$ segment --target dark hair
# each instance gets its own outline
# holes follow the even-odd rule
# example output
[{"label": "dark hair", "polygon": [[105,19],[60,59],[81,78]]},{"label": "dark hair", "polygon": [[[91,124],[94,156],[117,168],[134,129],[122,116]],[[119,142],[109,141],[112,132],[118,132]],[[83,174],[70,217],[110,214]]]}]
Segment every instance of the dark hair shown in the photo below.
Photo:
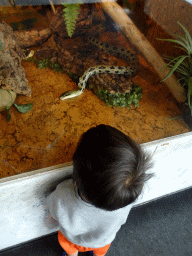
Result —
[{"label": "dark hair", "polygon": [[131,138],[115,128],[110,126],[102,124],[90,129],[82,135],[78,143],[77,148],[73,156],[73,179],[76,183],[79,190],[88,201],[96,207],[109,211],[117,210],[130,204],[136,200],[141,193],[144,186],[145,181],[149,180],[155,174],[146,174],[146,172],[153,164],[150,159],[150,155],[144,152],[138,144],[137,146]]}]

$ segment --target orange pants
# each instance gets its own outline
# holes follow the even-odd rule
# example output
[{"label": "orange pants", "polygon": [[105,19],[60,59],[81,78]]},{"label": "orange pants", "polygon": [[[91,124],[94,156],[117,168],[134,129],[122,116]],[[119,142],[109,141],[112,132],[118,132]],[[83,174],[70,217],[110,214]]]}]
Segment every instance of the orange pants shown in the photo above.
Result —
[{"label": "orange pants", "polygon": [[58,239],[61,246],[66,252],[68,254],[72,254],[76,252],[78,250],[80,252],[93,251],[96,255],[101,256],[107,253],[108,250],[111,244],[109,244],[103,247],[99,248],[90,248],[81,246],[74,244],[68,240],[67,239],[59,230],[58,232]]}]

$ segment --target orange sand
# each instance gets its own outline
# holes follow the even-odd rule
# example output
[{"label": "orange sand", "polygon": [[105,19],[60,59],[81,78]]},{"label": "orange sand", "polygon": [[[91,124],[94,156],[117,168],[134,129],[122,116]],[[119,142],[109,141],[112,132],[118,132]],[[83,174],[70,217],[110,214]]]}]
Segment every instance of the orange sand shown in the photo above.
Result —
[{"label": "orange sand", "polygon": [[107,124],[115,127],[119,129],[130,136],[139,143],[143,143],[175,135],[184,133],[189,131],[182,119],[168,119],[181,114],[172,95],[164,84],[158,83],[159,79],[151,68],[148,67],[144,59],[140,57],[140,62],[146,67],[132,80],[137,84],[141,85],[143,89],[143,97],[139,104],[139,108],[134,107],[129,110],[126,108],[107,108],[104,102],[103,102],[89,90],[85,89],[84,93],[79,97],[63,101],[59,100],[59,96],[66,91],[75,89],[76,85],[72,82],[68,76],[59,72],[55,73],[50,69],[38,69],[34,63],[23,61],[22,64],[25,69],[26,75],[32,90],[32,98],[19,95],[16,100],[16,104],[23,104],[33,102],[33,107],[31,111],[25,114],[18,112],[15,107],[11,107],[11,121],[7,124],[5,113],[1,112],[0,117],[1,128],[0,133],[1,156],[0,157],[0,178],[4,177],[72,161],[72,156],[80,136],[91,127],[101,124]]}]

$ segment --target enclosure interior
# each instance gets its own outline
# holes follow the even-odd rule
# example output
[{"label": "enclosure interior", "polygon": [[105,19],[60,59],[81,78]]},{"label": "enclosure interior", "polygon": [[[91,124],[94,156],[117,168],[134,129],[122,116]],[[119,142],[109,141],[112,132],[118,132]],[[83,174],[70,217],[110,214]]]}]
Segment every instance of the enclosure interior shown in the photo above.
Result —
[{"label": "enclosure interior", "polygon": [[[131,137],[138,143],[145,143],[189,132],[189,128],[180,116],[182,113],[175,98],[165,84],[161,82],[157,73],[142,55],[123,33],[120,26],[115,23],[101,7],[99,3],[81,4],[72,37],[66,29],[65,19],[63,16],[65,7],[61,5],[0,6],[0,22],[4,22],[12,28],[12,40],[17,43],[13,48],[18,55],[18,50],[16,46],[24,50],[34,51],[32,58],[27,57],[17,57],[19,67],[24,70],[23,80],[27,78],[26,89],[17,93],[15,103],[20,105],[33,103],[32,110],[22,114],[13,104],[10,110],[11,119],[7,122],[7,111],[0,111],[0,148],[1,152],[0,159],[0,178],[11,176],[72,161],[73,154],[81,135],[90,128],[100,124],[110,125],[120,130]],[[158,38],[172,38],[167,32],[144,13],[144,1],[137,1],[133,10],[129,10],[122,2],[118,2],[127,13],[140,31],[160,55],[179,56],[182,52],[169,43],[155,39]],[[128,64],[129,50],[139,57],[139,67],[135,76],[129,79],[129,73],[124,75],[104,73],[91,76],[87,82],[84,92],[80,96],[64,100],[59,99],[66,91],[78,90],[78,80],[88,68],[98,65],[125,66],[134,65],[134,63]],[[139,100],[138,105],[133,103],[129,110],[125,102],[119,107],[119,95],[133,93],[134,88],[142,87],[142,98],[135,94]],[[107,44],[111,47],[115,46],[128,50],[126,60],[102,50],[102,43]],[[113,105],[107,106],[103,100],[108,93],[113,96]],[[90,38],[97,38],[99,42],[95,46]],[[33,40],[29,41],[28,32]]]}]

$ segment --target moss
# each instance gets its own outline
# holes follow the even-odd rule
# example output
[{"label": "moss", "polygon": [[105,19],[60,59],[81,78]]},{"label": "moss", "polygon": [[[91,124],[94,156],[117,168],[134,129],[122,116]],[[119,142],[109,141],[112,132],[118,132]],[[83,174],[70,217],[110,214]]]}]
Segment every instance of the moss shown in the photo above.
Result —
[{"label": "moss", "polygon": [[106,103],[107,107],[112,106],[126,108],[124,107],[128,107],[128,110],[134,103],[135,107],[139,107],[139,101],[142,97],[142,89],[141,87],[137,85],[133,85],[132,90],[128,93],[119,94],[118,92],[117,92],[113,94],[110,93],[106,90],[102,89],[98,89],[97,94],[100,99]]}]

